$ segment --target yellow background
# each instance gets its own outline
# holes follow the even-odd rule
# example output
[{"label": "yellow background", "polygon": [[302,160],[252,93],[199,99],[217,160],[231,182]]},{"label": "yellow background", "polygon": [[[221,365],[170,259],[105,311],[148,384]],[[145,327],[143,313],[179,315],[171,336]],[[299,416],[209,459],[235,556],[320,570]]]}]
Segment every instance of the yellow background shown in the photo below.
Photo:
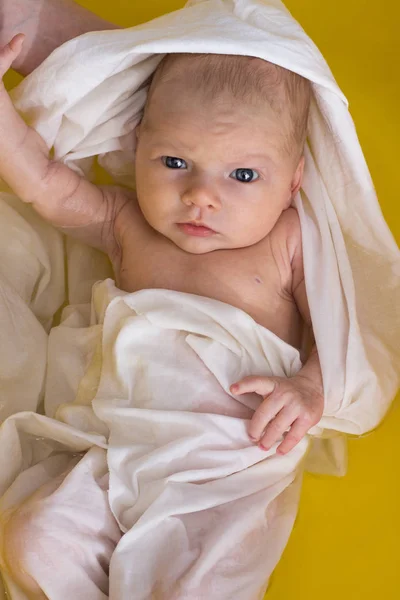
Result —
[{"label": "yellow background", "polygon": [[[349,473],[342,479],[306,475],[299,514],[291,539],[273,577],[267,600],[373,600],[399,600],[400,593],[400,410],[398,402],[378,430],[363,438],[349,441]],[[400,175],[399,154],[400,38],[399,30],[400,12],[398,0],[324,0],[286,0],[286,5],[324,54],[339,84],[350,102],[350,109],[356,124],[360,140],[376,186],[384,215],[396,238],[400,240],[400,204],[398,185]],[[81,4],[105,18],[123,26],[130,26],[182,7],[185,2],[178,0],[147,0],[141,4],[134,0],[79,0]]]}]

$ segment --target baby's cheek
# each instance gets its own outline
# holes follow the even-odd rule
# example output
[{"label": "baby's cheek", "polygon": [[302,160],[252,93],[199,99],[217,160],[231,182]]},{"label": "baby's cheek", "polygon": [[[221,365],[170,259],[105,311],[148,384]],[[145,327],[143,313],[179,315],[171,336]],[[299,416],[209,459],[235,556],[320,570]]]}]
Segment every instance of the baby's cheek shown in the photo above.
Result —
[{"label": "baby's cheek", "polygon": [[265,238],[272,229],[271,220],[264,212],[249,206],[248,210],[235,217],[235,228],[237,241],[240,241],[242,246],[246,246],[253,245]]},{"label": "baby's cheek", "polygon": [[142,191],[138,200],[142,213],[147,223],[155,230],[163,234],[166,233],[165,229],[170,222],[173,221],[173,212],[171,208],[171,203],[168,199],[168,195],[164,193],[162,189],[158,188],[154,189],[156,186],[150,186],[150,189]]}]

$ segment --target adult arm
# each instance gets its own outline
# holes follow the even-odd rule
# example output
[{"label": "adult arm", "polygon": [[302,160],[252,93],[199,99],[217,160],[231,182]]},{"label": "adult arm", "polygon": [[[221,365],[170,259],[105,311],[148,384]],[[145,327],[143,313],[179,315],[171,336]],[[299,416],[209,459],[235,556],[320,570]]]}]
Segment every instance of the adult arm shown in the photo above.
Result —
[{"label": "adult arm", "polygon": [[22,52],[13,65],[14,69],[24,76],[32,71],[55,49],[66,41],[86,32],[117,28],[117,26],[102,19],[88,10],[78,5],[71,0],[0,0],[0,47],[4,46],[18,33],[24,33],[26,37]]}]

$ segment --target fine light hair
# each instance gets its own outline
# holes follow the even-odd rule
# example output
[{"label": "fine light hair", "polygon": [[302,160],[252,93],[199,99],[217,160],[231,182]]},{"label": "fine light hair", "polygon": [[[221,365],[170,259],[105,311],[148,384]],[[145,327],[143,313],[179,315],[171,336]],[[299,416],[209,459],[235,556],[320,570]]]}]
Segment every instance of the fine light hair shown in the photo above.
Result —
[{"label": "fine light hair", "polygon": [[284,68],[256,57],[233,55],[177,53],[165,56],[154,73],[148,95],[147,107],[155,90],[161,84],[180,84],[185,91],[200,93],[204,101],[219,102],[222,96],[227,96],[237,102],[259,109],[266,101],[281,121],[283,136],[283,152],[288,155],[295,155],[298,160],[302,155],[307,135],[309,111],[312,91],[310,82],[301,76]]}]

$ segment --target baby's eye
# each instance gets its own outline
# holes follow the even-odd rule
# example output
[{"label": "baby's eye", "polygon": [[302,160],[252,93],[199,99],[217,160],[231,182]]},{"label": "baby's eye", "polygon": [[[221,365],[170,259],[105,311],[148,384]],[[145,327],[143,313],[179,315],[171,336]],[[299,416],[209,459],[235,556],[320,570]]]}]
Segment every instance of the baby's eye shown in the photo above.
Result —
[{"label": "baby's eye", "polygon": [[252,182],[258,179],[259,177],[258,173],[255,170],[246,168],[240,168],[235,170],[231,173],[230,177],[236,178],[238,181],[247,183],[248,182]]},{"label": "baby's eye", "polygon": [[176,157],[167,156],[163,156],[162,158],[164,165],[171,169],[182,169],[187,167],[186,163],[183,159]]}]

